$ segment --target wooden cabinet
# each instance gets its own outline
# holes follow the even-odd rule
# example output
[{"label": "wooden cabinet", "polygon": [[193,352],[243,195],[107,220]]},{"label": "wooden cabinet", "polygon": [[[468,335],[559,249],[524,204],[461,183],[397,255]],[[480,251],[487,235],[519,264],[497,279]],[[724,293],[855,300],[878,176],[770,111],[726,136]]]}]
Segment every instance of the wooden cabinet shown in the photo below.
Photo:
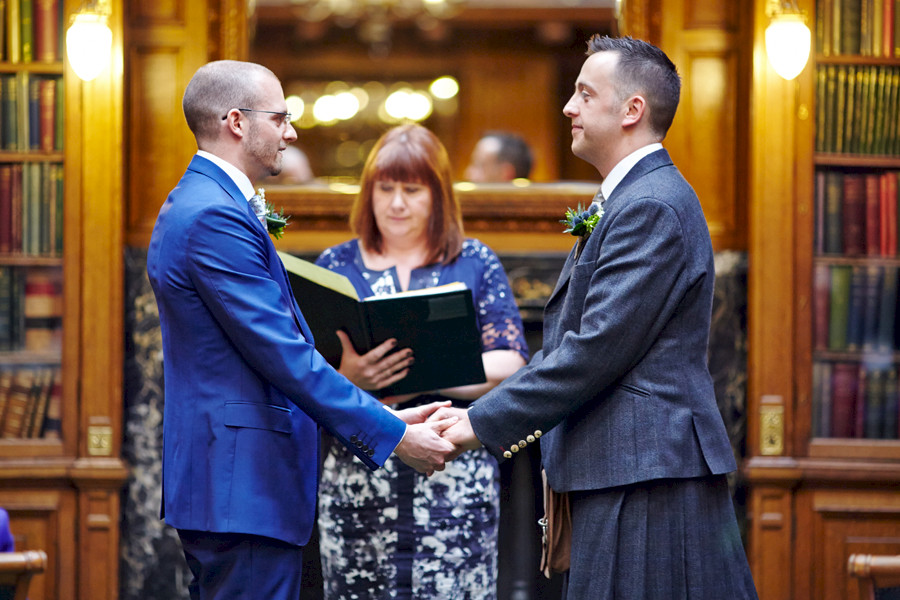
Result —
[{"label": "wooden cabinet", "polygon": [[[781,81],[766,62],[763,37],[770,2],[755,2],[752,106],[749,307],[749,372],[750,426],[745,473],[751,485],[749,559],[762,600],[858,598],[858,589],[847,573],[847,560],[853,552],[900,554],[900,443],[896,424],[898,348],[891,320],[897,305],[897,294],[889,285],[900,263],[895,245],[897,199],[873,191],[900,170],[900,147],[876,142],[898,122],[897,86],[887,75],[899,72],[900,58],[842,54],[838,37],[832,38],[836,17],[847,35],[849,21],[833,15],[827,21],[816,9],[841,3],[800,1],[818,38],[810,63],[796,81]],[[861,191],[861,217],[853,218],[854,195]],[[870,214],[865,213],[867,179],[870,187]]]},{"label": "wooden cabinet", "polygon": [[[0,290],[0,333],[0,385],[5,390],[6,412],[0,445],[0,505],[9,512],[17,550],[42,549],[49,555],[47,570],[31,581],[30,600],[62,598],[115,598],[118,586],[119,489],[127,473],[118,457],[121,437],[122,291],[121,176],[121,1],[112,0],[110,24],[114,34],[113,64],[95,80],[83,84],[64,61],[60,35],[40,38],[36,27],[32,57],[6,49],[0,67],[0,110],[7,117],[0,124],[0,187],[11,199],[0,221]],[[33,9],[55,11],[56,32],[65,27],[81,2],[60,0],[61,4],[33,2]],[[9,421],[14,401],[21,426]],[[34,16],[34,23],[46,24],[52,13]],[[49,54],[40,52],[49,43],[56,49]]]}]

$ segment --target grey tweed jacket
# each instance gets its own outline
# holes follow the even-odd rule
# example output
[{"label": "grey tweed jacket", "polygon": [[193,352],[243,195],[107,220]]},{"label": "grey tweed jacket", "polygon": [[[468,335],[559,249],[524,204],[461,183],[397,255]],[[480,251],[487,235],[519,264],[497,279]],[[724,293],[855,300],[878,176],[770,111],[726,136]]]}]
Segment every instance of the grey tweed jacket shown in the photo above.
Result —
[{"label": "grey tweed jacket", "polygon": [[708,228],[697,197],[663,149],[641,159],[605,201],[605,213],[577,256],[571,251],[544,312],[543,345],[529,364],[472,405],[469,416],[477,437],[498,459],[508,458],[539,437],[549,483],[557,492],[600,489],[662,478],[680,478],[725,473],[737,467],[715,399],[707,359],[714,279],[713,255]]}]

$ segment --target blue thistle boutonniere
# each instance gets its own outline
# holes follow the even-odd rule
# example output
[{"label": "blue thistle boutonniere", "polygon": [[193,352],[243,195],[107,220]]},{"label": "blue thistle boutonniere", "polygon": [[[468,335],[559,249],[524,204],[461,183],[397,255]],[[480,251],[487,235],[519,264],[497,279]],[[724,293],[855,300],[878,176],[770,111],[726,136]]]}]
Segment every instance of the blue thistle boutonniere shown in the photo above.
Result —
[{"label": "blue thistle boutonniere", "polygon": [[603,208],[597,203],[592,203],[587,210],[583,210],[580,203],[575,211],[569,207],[565,214],[565,218],[559,221],[567,226],[562,232],[577,236],[585,236],[590,234],[603,215]]},{"label": "blue thistle boutonniere", "polygon": [[280,212],[276,212],[273,206],[266,201],[265,196],[265,190],[258,187],[257,192],[265,207],[265,223],[267,232],[276,239],[280,239],[283,235],[284,230],[290,217],[284,215],[283,207]]}]

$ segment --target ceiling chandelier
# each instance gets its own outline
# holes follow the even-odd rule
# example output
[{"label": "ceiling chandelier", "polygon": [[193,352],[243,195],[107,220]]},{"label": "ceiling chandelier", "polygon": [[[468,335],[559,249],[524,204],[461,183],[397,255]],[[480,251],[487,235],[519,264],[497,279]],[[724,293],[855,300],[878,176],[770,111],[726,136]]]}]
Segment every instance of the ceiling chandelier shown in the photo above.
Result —
[{"label": "ceiling chandelier", "polygon": [[452,17],[459,13],[466,0],[291,0],[291,5],[295,7],[300,18],[311,23],[323,22],[330,19],[338,26],[346,28],[356,26],[359,39],[375,48],[389,46],[394,23],[401,21],[412,21],[422,30],[427,31],[437,26],[440,20]]}]

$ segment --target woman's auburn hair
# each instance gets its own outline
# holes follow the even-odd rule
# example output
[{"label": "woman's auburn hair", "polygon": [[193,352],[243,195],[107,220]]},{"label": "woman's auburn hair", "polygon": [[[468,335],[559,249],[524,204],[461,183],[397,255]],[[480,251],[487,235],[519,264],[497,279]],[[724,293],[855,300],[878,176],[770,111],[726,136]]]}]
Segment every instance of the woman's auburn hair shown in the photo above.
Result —
[{"label": "woman's auburn hair", "polygon": [[464,238],[461,209],[453,189],[450,163],[447,151],[438,138],[428,129],[415,123],[395,127],[383,134],[369,153],[362,173],[360,190],[354,202],[350,217],[351,229],[359,238],[366,249],[380,254],[383,250],[383,237],[376,224],[373,207],[373,192],[376,182],[384,180],[424,184],[430,188],[432,199],[432,208],[428,231],[428,254],[425,264],[448,263],[455,259],[461,251]]}]

